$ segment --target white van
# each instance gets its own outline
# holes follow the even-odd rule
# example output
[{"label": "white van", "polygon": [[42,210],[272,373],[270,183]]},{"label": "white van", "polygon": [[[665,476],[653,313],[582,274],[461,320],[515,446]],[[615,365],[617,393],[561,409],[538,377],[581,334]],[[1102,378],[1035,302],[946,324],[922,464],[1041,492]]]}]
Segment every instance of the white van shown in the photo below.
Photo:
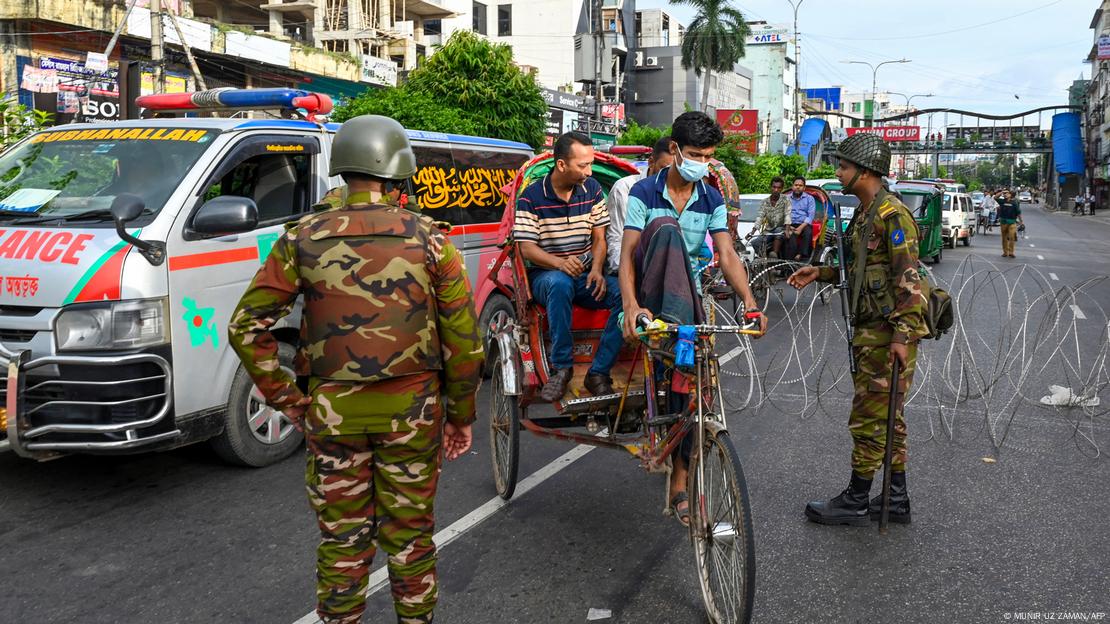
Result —
[{"label": "white van", "polygon": [[971,238],[974,234],[976,220],[976,216],[970,195],[961,192],[945,191],[942,210],[942,234],[945,244],[950,248],[955,248],[957,241],[961,241],[966,246],[970,246]]},{"label": "white van", "polygon": [[[170,118],[61,126],[35,134],[0,155],[0,360],[8,359],[0,448],[37,460],[73,452],[118,453],[170,448],[208,439],[227,460],[260,467],[289,455],[301,444],[301,437],[281,413],[267,407],[226,342],[228,320],[243,292],[287,224],[303,217],[339,179],[327,176],[331,140],[339,125],[280,119]],[[429,213],[459,225],[450,235],[464,254],[472,285],[478,285],[496,255],[496,228],[505,204],[498,190],[533,153],[529,146],[515,142],[409,131],[421,167],[414,181],[417,201],[427,202]],[[298,339],[299,314],[294,313],[274,327],[284,365],[290,365]],[[271,91],[305,93],[285,89],[242,91],[254,95]]]}]

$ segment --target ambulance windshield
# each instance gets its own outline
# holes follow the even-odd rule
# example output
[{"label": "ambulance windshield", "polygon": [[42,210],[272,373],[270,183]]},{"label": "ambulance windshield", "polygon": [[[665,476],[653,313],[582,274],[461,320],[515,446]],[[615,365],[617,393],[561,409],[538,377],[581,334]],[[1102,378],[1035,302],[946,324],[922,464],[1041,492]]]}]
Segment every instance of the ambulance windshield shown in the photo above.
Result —
[{"label": "ambulance windshield", "polygon": [[[213,129],[179,128],[140,128],[112,127],[101,129],[49,131],[35,135],[28,141],[0,156],[0,225],[36,224],[46,227],[78,222],[84,227],[111,227],[112,223],[109,209],[116,196],[126,192],[143,198],[148,217],[157,214],[184,177],[219,132]],[[142,218],[134,224],[142,225]]]}]

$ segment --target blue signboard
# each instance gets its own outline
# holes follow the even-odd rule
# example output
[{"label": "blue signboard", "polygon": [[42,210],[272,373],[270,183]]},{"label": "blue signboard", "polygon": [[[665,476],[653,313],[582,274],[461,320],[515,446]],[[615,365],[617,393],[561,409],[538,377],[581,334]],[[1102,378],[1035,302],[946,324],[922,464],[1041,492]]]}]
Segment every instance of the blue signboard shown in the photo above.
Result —
[{"label": "blue signboard", "polygon": [[841,87],[831,87],[827,88],[819,88],[805,89],[807,99],[819,99],[825,102],[826,110],[839,111],[841,107]]}]

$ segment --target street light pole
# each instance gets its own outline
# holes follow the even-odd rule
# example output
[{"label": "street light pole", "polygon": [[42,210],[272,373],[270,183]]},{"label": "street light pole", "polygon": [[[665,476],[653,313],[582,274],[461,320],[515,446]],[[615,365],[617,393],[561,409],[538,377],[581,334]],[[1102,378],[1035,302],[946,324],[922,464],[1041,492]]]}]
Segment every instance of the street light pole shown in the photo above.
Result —
[{"label": "street light pole", "polygon": [[876,103],[875,99],[877,88],[877,72],[880,67],[886,64],[903,63],[909,63],[913,61],[904,58],[896,60],[891,60],[883,61],[877,64],[869,63],[871,62],[851,60],[841,62],[851,64],[864,64],[871,68],[873,72],[872,94],[872,110],[870,115],[867,115],[867,122],[868,126],[872,125],[874,120],[874,110]]},{"label": "street light pole", "polygon": [[795,154],[798,153],[800,142],[800,98],[799,94],[800,58],[800,52],[798,28],[798,11],[801,5],[804,0],[787,0],[793,9],[794,23],[795,63],[794,99],[793,106],[795,110],[795,123],[794,134]]}]

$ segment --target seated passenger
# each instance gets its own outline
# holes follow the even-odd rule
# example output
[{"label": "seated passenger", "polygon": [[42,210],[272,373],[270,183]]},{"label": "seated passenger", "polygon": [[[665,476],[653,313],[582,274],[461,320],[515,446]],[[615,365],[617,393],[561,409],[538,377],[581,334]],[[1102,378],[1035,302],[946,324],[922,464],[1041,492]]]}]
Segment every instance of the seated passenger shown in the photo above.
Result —
[{"label": "seated passenger", "polygon": [[802,262],[808,262],[812,251],[813,225],[816,214],[816,203],[813,197],[805,192],[806,182],[805,178],[797,175],[793,181],[792,192],[789,197],[790,205],[790,220],[785,229],[787,238],[785,246],[785,254],[787,258]]},{"label": "seated passenger", "polygon": [[669,136],[664,136],[657,141],[647,161],[647,169],[641,173],[630,175],[620,179],[612,186],[607,200],[607,204],[610,220],[606,236],[609,266],[612,274],[616,275],[619,264],[627,204],[628,195],[633,185],[647,177],[652,176],[673,163],[670,151],[671,140]]},{"label": "seated passenger", "polygon": [[551,375],[541,391],[541,399],[551,402],[562,398],[573,375],[571,324],[572,303],[586,308],[611,310],[601,337],[598,349],[585,380],[585,388],[595,396],[613,393],[610,372],[624,343],[617,318],[622,306],[616,277],[603,275],[606,259],[606,229],[610,221],[601,185],[591,177],[594,151],[590,137],[577,131],[561,135],[554,145],[555,166],[547,176],[527,187],[517,201],[513,235],[530,267],[528,276],[534,300],[546,308],[551,344]]},{"label": "seated passenger", "polygon": [[752,242],[753,247],[759,255],[766,255],[766,248],[769,242],[772,247],[770,257],[779,258],[782,252],[783,234],[787,219],[790,213],[790,203],[786,196],[782,194],[784,186],[784,179],[780,176],[775,176],[771,181],[770,196],[761,201],[758,214],[752,231],[760,233]]},{"label": "seated passenger", "polygon": [[[629,195],[619,274],[619,282],[624,306],[624,332],[630,338],[635,337],[635,320],[643,314],[650,319],[658,316],[672,323],[695,323],[701,316],[701,307],[690,271],[690,260],[700,252],[707,232],[711,234],[727,282],[741,297],[748,312],[757,311],[756,303],[748,285],[747,273],[733,246],[727,227],[727,212],[722,194],[704,181],[710,160],[723,137],[722,129],[702,112],[685,112],[677,118],[672,127],[670,150],[675,164],[634,185]],[[686,488],[686,477],[693,436],[689,434],[674,455],[670,486],[670,506],[682,524],[688,524],[689,510]],[[681,394],[667,410],[682,410],[687,402]],[[766,330],[766,320],[763,316],[760,329]]]}]

